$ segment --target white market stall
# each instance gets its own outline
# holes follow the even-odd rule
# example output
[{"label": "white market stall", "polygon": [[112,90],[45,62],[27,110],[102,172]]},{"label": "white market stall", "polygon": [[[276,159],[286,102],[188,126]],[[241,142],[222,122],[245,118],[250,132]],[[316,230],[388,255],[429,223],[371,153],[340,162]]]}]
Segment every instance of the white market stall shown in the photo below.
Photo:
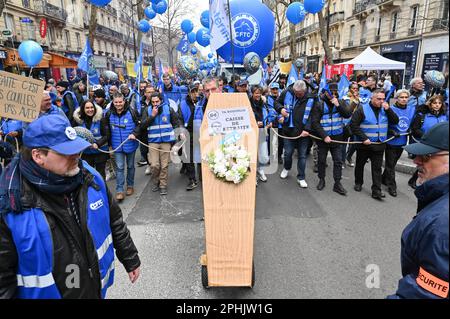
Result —
[{"label": "white market stall", "polygon": [[361,54],[351,60],[350,60],[340,64],[343,65],[350,64],[354,65],[354,70],[403,70],[403,86],[405,86],[405,75],[406,63],[393,60],[384,57],[379,54],[369,47],[367,47]]}]

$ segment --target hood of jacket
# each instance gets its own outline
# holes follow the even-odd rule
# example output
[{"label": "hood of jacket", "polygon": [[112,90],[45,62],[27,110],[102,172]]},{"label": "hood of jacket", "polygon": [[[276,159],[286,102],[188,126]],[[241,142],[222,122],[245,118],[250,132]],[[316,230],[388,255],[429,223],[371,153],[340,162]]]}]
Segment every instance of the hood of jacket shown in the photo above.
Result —
[{"label": "hood of jacket", "polygon": [[[96,113],[93,118],[93,122],[97,122],[101,120],[103,116],[103,109],[99,106],[95,104],[94,105],[96,109]],[[82,118],[81,120],[80,113],[81,109],[79,108],[78,108],[74,111],[73,116],[73,117],[76,123],[80,125],[84,122]]]}]

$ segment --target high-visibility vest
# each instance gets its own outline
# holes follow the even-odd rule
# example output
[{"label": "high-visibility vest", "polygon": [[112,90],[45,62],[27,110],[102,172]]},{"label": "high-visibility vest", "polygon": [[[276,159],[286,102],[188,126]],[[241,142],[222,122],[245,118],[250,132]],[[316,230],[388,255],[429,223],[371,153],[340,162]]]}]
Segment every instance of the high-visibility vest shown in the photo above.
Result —
[{"label": "high-visibility vest", "polygon": [[[97,122],[92,122],[90,129],[89,129],[92,133],[95,139],[98,140],[102,137],[101,132],[101,122],[99,121],[95,121]],[[83,151],[84,154],[98,154],[101,152],[92,148],[88,148]],[[99,148],[105,151],[108,151],[108,145],[106,144]],[[81,125],[81,126],[86,128],[86,125],[84,121]]]},{"label": "high-visibility vest", "polygon": [[[392,104],[391,108],[397,115],[399,118],[399,123],[394,125],[392,124],[389,125],[389,129],[393,130],[398,133],[401,134],[407,133],[409,130],[415,114],[415,109],[412,105],[407,105],[405,109],[399,108]],[[408,139],[407,135],[403,135],[396,138],[386,143],[394,146],[403,146],[407,144]]]},{"label": "high-visibility vest", "polygon": [[343,118],[335,106],[333,105],[330,115],[330,110],[327,103],[323,102],[323,114],[320,123],[322,127],[328,136],[334,136],[343,134],[344,123],[343,122]]},{"label": "high-visibility vest", "polygon": [[[364,112],[365,117],[364,121],[360,125],[361,129],[371,142],[385,141],[387,139],[388,125],[388,119],[385,113],[384,108],[381,108],[377,119],[374,112],[368,103],[362,105]],[[361,140],[358,137],[357,140]]]},{"label": "high-visibility vest", "polygon": [[[162,108],[162,113],[156,116],[153,123],[148,127],[148,139],[149,143],[168,143],[175,142],[175,133],[171,123],[170,108],[168,104],[164,104],[159,107]],[[148,109],[149,116],[151,116],[152,109]]]},{"label": "high-visibility vest", "polygon": [[[123,115],[120,117],[116,114],[112,112],[110,114],[111,143],[113,149],[116,149],[121,143],[127,139],[129,135],[133,132],[136,126],[130,109],[128,109],[125,115]],[[116,151],[128,154],[134,152],[138,147],[138,142],[133,140],[129,140]]]}]

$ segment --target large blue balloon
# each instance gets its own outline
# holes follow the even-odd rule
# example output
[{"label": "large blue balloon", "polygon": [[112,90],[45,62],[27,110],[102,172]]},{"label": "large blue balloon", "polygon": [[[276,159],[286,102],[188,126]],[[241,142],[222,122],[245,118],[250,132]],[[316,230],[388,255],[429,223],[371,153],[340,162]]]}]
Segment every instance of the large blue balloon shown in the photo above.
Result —
[{"label": "large blue balloon", "polygon": [[207,10],[205,11],[203,11],[200,18],[200,23],[201,21],[202,26],[209,29],[209,11]]},{"label": "large blue balloon", "polygon": [[43,57],[43,50],[41,46],[36,42],[34,41],[28,40],[23,42],[19,45],[18,52],[20,57],[28,66],[33,67],[39,64],[41,61]]},{"label": "large blue balloon", "polygon": [[297,24],[303,21],[305,17],[305,10],[303,4],[300,2],[295,2],[290,4],[286,12],[286,17],[288,21],[294,24]]},{"label": "large blue balloon", "polygon": [[322,10],[326,2],[326,0],[304,0],[304,7],[306,11],[313,14],[317,13]]},{"label": "large blue balloon", "polygon": [[112,0],[87,0],[94,5],[99,7],[103,7],[109,4]]},{"label": "large blue balloon", "polygon": [[198,51],[194,46],[191,50],[192,55],[196,55]]},{"label": "large blue balloon", "polygon": [[143,19],[139,21],[138,26],[139,30],[144,33],[147,33],[151,28],[151,27],[148,21],[144,19]]},{"label": "large blue balloon", "polygon": [[144,11],[144,13],[149,20],[150,18],[150,20],[156,17],[157,13],[155,12],[151,6],[148,6]]},{"label": "large blue balloon", "polygon": [[167,10],[168,6],[166,1],[164,0],[160,0],[159,2],[155,4],[154,2],[152,5],[152,7],[155,12],[159,14],[164,14]]},{"label": "large blue balloon", "polygon": [[188,34],[193,31],[194,27],[194,25],[192,21],[188,19],[186,19],[182,21],[181,25],[181,29],[184,33]]},{"label": "large blue balloon", "polygon": [[209,59],[212,59],[213,58],[213,54],[211,53],[209,53],[208,56]]},{"label": "large blue balloon", "polygon": [[191,33],[187,33],[189,34],[187,35],[189,43],[191,43],[192,44],[196,42],[196,33],[194,32],[189,32]]},{"label": "large blue balloon", "polygon": [[210,40],[209,29],[204,28],[200,28],[197,32],[196,35],[196,39],[199,44],[204,47],[208,46],[210,44]]},{"label": "large blue balloon", "polygon": [[[270,53],[273,47],[275,30],[275,19],[271,10],[264,4],[257,0],[230,0],[233,31],[234,61],[237,63],[242,63],[246,54],[250,52],[255,52],[262,60]],[[216,51],[226,62],[231,62],[232,56],[231,43],[229,42]]]}]

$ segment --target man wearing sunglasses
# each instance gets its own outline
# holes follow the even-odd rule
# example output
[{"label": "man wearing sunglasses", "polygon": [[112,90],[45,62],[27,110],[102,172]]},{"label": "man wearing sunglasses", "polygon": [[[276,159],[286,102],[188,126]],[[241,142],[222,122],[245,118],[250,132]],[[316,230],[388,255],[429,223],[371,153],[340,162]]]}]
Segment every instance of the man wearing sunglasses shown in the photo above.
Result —
[{"label": "man wearing sunglasses", "polygon": [[137,251],[123,218],[120,208],[113,198],[100,174],[86,163],[80,160],[79,154],[92,145],[79,137],[66,118],[58,115],[50,115],[39,118],[30,124],[23,137],[24,147],[5,170],[0,180],[0,298],[51,299],[70,298],[96,299],[105,298],[107,290],[113,283],[115,250],[119,260],[124,266],[129,275],[130,281],[134,283],[139,278],[140,260]]},{"label": "man wearing sunglasses", "polygon": [[422,184],[414,191],[418,201],[417,215],[405,229],[402,235],[401,264],[403,277],[400,281],[396,294],[387,298],[432,299],[448,298],[449,280],[449,154],[448,140],[449,136],[449,122],[438,123],[426,133],[418,143],[408,145],[404,149],[412,155],[419,171],[419,177],[418,182]]}]

